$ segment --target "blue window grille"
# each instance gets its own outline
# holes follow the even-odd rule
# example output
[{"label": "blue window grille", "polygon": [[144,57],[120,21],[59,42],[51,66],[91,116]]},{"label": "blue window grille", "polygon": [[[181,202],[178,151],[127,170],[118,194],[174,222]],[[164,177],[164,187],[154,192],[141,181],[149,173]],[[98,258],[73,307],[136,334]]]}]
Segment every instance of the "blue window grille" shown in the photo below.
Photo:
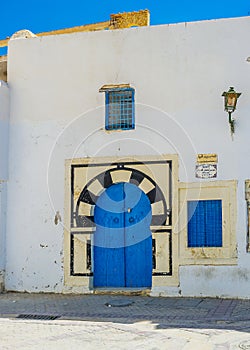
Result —
[{"label": "blue window grille", "polygon": [[105,92],[106,102],[106,108],[105,129],[108,130],[127,130],[135,128],[134,115],[134,88],[126,88],[124,89],[117,89],[109,90]]},{"label": "blue window grille", "polygon": [[187,201],[188,219],[188,247],[222,247],[222,200],[202,200],[198,201]]}]

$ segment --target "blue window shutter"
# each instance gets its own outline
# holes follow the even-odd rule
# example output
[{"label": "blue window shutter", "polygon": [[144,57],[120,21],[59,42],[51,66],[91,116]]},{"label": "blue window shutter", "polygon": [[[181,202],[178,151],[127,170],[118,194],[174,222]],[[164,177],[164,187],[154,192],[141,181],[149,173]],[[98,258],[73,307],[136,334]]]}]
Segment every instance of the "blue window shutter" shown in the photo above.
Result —
[{"label": "blue window shutter", "polygon": [[222,200],[201,200],[199,201],[188,201],[188,247],[222,247]]},{"label": "blue window shutter", "polygon": [[206,228],[207,226],[206,233],[206,246],[211,247],[221,247],[222,245],[222,201],[220,200],[212,200],[210,201],[206,201]]}]

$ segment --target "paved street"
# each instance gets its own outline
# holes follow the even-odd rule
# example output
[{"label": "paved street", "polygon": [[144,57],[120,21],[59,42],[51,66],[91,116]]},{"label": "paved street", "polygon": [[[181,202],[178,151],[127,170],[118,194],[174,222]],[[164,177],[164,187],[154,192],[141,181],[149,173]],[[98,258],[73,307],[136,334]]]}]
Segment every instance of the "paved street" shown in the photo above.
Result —
[{"label": "paved street", "polygon": [[250,301],[245,300],[193,298],[154,298],[143,296],[85,295],[28,294],[23,293],[0,294],[0,350],[11,349],[77,349],[140,349],[182,349],[187,350],[192,349],[214,349],[218,350],[231,349],[250,349]]}]

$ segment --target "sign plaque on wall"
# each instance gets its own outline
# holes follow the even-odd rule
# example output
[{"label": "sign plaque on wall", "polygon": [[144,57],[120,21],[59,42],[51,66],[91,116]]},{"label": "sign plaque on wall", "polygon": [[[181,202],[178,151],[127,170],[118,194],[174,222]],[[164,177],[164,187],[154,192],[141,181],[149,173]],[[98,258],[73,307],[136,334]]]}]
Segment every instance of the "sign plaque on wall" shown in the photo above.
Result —
[{"label": "sign plaque on wall", "polygon": [[198,154],[197,157],[197,163],[216,163],[218,162],[218,158],[217,154]]},{"label": "sign plaque on wall", "polygon": [[197,164],[196,167],[195,174],[196,178],[206,179],[211,178],[216,178],[217,176],[217,164],[209,164],[205,163],[207,164]]}]

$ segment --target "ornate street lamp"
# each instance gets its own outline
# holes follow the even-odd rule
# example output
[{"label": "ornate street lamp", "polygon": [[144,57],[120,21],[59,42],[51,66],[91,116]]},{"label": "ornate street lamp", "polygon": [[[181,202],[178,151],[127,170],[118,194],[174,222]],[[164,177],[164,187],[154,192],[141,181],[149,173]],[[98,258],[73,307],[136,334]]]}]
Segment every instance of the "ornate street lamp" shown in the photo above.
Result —
[{"label": "ornate street lamp", "polygon": [[230,87],[228,91],[227,92],[223,92],[222,96],[224,97],[224,101],[225,111],[227,111],[229,116],[229,122],[232,135],[233,133],[234,135],[235,127],[235,120],[233,119],[232,118],[231,114],[235,111],[237,102],[237,100],[241,94],[242,93],[239,93],[235,92],[234,87]]}]

